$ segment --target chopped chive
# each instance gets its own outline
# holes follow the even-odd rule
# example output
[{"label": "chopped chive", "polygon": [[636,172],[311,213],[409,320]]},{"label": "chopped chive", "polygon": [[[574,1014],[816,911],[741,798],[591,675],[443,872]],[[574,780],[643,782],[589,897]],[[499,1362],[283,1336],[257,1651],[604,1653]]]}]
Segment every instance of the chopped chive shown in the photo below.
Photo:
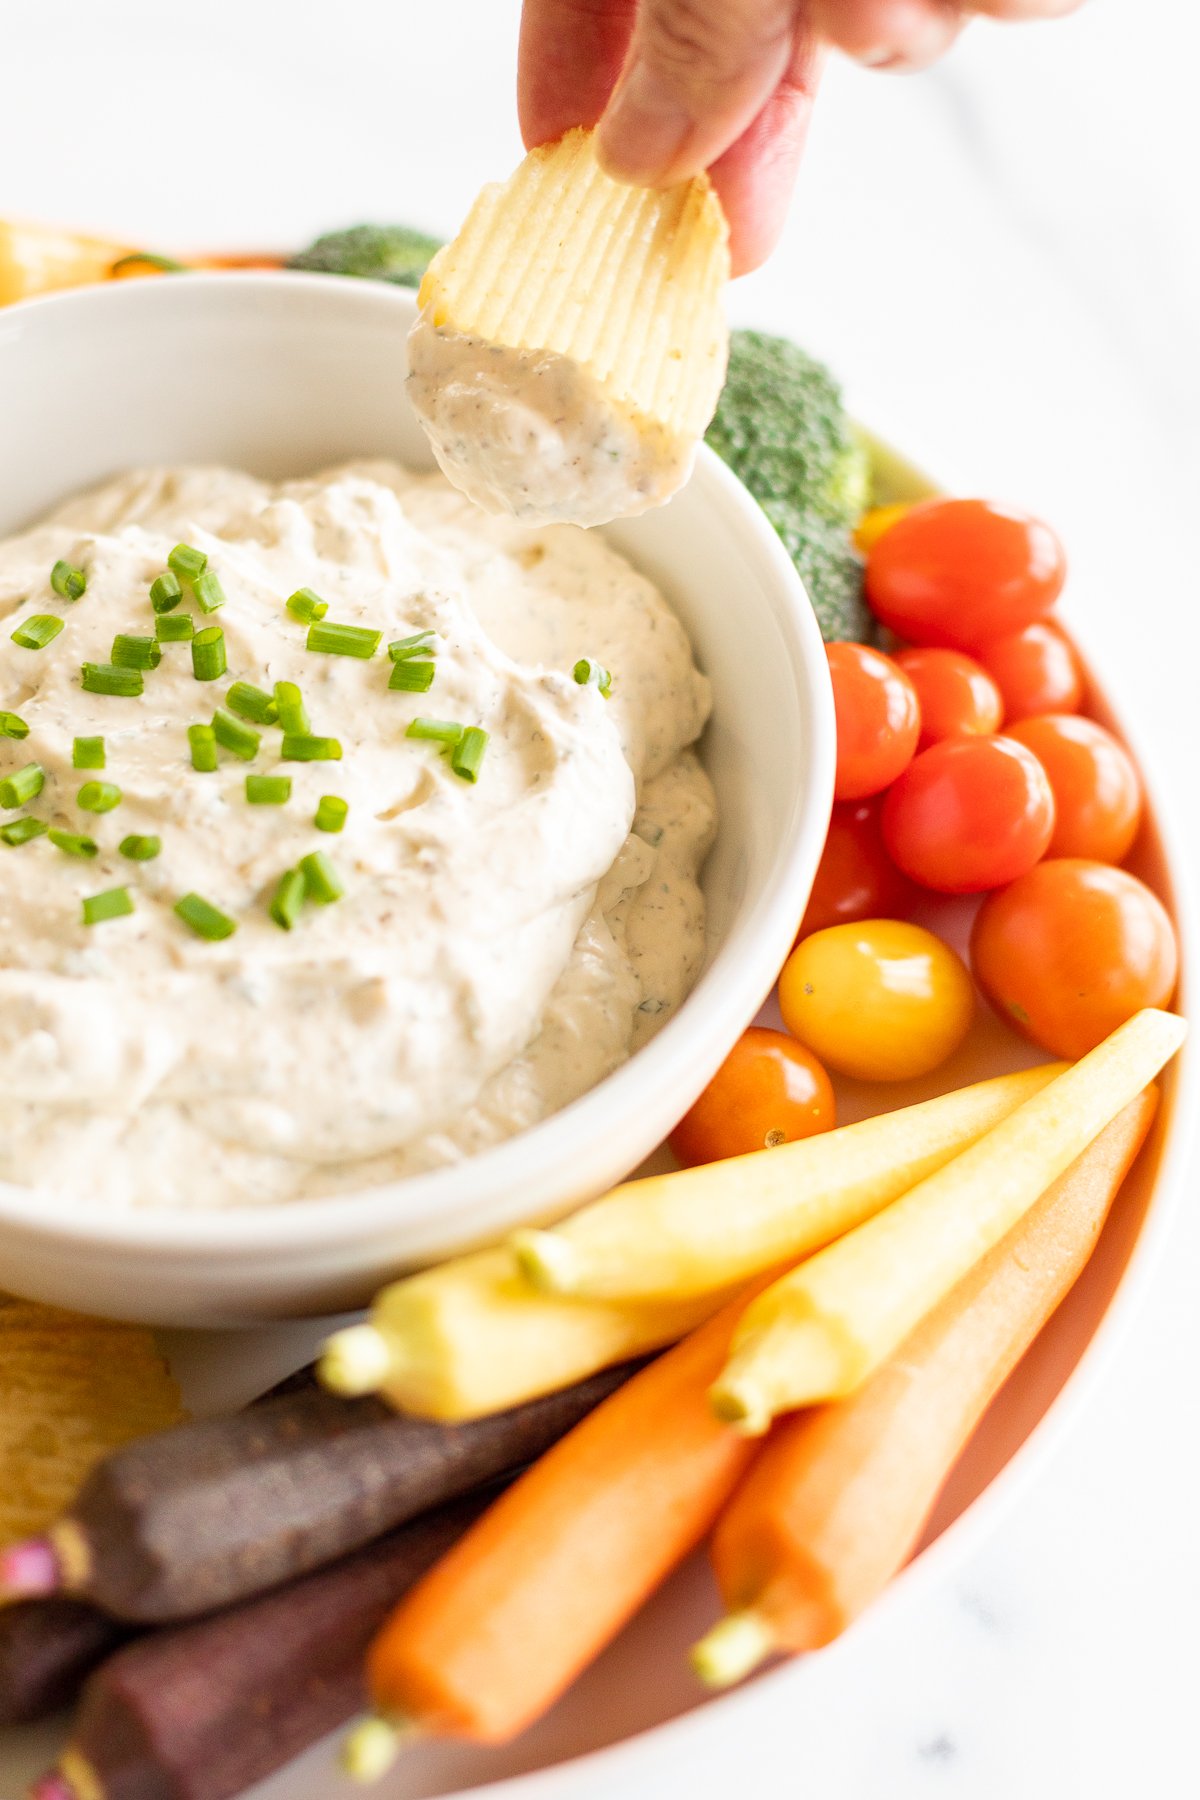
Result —
[{"label": "chopped chive", "polygon": [[299,868],[303,875],[306,897],[318,904],[329,904],[342,898],[345,890],[328,856],[322,850],[305,855],[300,861]]},{"label": "chopped chive", "polygon": [[406,729],[406,737],[415,739],[432,741],[447,747],[457,746],[464,733],[464,727],[459,723],[423,717],[418,717],[410,722]]},{"label": "chopped chive", "polygon": [[299,687],[291,681],[277,681],[274,687],[274,698],[278,713],[278,723],[286,734],[307,735],[311,728],[308,714]]},{"label": "chopped chive", "polygon": [[210,626],[196,633],[192,640],[192,660],[195,679],[205,681],[218,679],[226,672],[227,664],[224,634],[220,626]]},{"label": "chopped chive", "polygon": [[75,769],[82,770],[103,770],[106,766],[106,750],[104,737],[76,737],[73,742],[72,762]]},{"label": "chopped chive", "polygon": [[110,654],[111,664],[116,667],[144,670],[154,670],[161,663],[163,651],[154,637],[120,633],[115,636]]},{"label": "chopped chive", "polygon": [[340,741],[335,738],[300,734],[286,733],[282,739],[281,759],[307,762],[333,760],[342,760],[342,747]]},{"label": "chopped chive", "polygon": [[190,893],[178,899],[173,909],[176,914],[197,935],[209,941],[219,941],[230,937],[237,929],[236,921],[230,918],[198,894]]},{"label": "chopped chive", "polygon": [[163,615],[170,613],[179,605],[183,595],[181,583],[173,569],[167,569],[156,578],[150,587],[149,594],[152,607],[156,614]]},{"label": "chopped chive", "polygon": [[250,761],[257,755],[261,742],[261,734],[223,708],[219,707],[213,713],[211,726],[216,742],[243,760]]},{"label": "chopped chive", "polygon": [[168,566],[181,582],[190,585],[205,572],[208,560],[206,554],[190,546],[183,544],[177,544],[168,555]]},{"label": "chopped chive", "polygon": [[323,619],[328,612],[328,604],[309,587],[302,587],[294,592],[285,603],[287,611],[301,623],[309,624]]},{"label": "chopped chive", "polygon": [[193,597],[204,613],[210,614],[226,604],[226,597],[219,579],[213,570],[207,570],[192,582]]},{"label": "chopped chive", "polygon": [[14,740],[23,740],[29,736],[29,725],[15,713],[8,711],[0,710],[0,737],[4,737]]},{"label": "chopped chive", "polygon": [[158,643],[184,642],[191,640],[194,634],[194,622],[190,614],[159,615],[155,623],[155,635]]},{"label": "chopped chive", "polygon": [[110,664],[85,663],[81,670],[83,689],[89,692],[113,696],[138,697],[144,693],[143,675],[140,670],[120,667]]},{"label": "chopped chive", "polygon": [[433,656],[435,652],[429,647],[437,634],[431,630],[426,630],[391,642],[388,646],[388,654],[393,663],[417,657]]},{"label": "chopped chive", "polygon": [[17,847],[35,838],[47,833],[48,827],[43,821],[27,815],[10,821],[0,827],[0,841],[10,847]]},{"label": "chopped chive", "polygon": [[0,782],[0,807],[10,809],[25,805],[42,791],[45,780],[45,772],[37,762],[31,762]]},{"label": "chopped chive", "polygon": [[267,725],[275,723],[278,718],[278,704],[272,696],[250,683],[239,681],[230,686],[226,698],[226,704],[231,711],[256,724]]},{"label": "chopped chive", "polygon": [[99,847],[90,836],[72,833],[53,828],[48,831],[49,842],[66,854],[89,859],[98,855]]},{"label": "chopped chive", "polygon": [[580,685],[595,685],[604,699],[611,698],[611,673],[601,665],[591,659],[584,658],[576,662],[573,669],[573,679]]},{"label": "chopped chive", "polygon": [[57,637],[64,627],[64,621],[55,615],[33,615],[20,624],[11,634],[12,641],[29,650],[39,650],[44,648]]},{"label": "chopped chive", "polygon": [[477,780],[490,735],[480,727],[472,726],[466,729],[451,753],[451,766],[454,772],[463,779],[473,783]]},{"label": "chopped chive", "polygon": [[292,783],[290,776],[269,776],[249,774],[245,780],[245,790],[247,802],[256,805],[282,805],[287,803],[291,797]]},{"label": "chopped chive", "polygon": [[74,601],[81,597],[86,590],[87,584],[87,577],[85,572],[60,559],[53,566],[50,577],[50,584],[53,591],[61,597],[70,601]]},{"label": "chopped chive", "polygon": [[283,929],[290,931],[294,926],[304,903],[307,892],[306,877],[300,868],[294,868],[285,872],[278,883],[268,909],[270,917]]},{"label": "chopped chive", "polygon": [[189,725],[187,732],[191,753],[192,767],[199,772],[214,772],[218,766],[218,761],[215,734],[212,726],[201,724]]},{"label": "chopped chive", "polygon": [[368,660],[376,653],[383,636],[382,630],[343,624],[314,622],[310,624],[306,642],[307,651],[351,656]]},{"label": "chopped chive", "polygon": [[94,781],[84,783],[77,794],[77,805],[83,810],[98,814],[106,813],[114,809],[120,804],[122,797],[121,789],[113,783]]},{"label": "chopped chive", "polygon": [[83,923],[88,926],[134,913],[134,905],[126,887],[120,886],[83,899],[82,903]]},{"label": "chopped chive", "polygon": [[339,796],[325,795],[320,798],[314,820],[316,828],[327,833],[339,833],[343,830],[348,813],[348,802]]},{"label": "chopped chive", "polygon": [[130,834],[121,841],[118,847],[120,854],[134,861],[149,861],[157,857],[161,850],[161,839],[155,835],[146,835]]},{"label": "chopped chive", "polygon": [[436,669],[435,662],[405,659],[395,662],[388,683],[388,689],[393,691],[426,692],[432,685]]}]

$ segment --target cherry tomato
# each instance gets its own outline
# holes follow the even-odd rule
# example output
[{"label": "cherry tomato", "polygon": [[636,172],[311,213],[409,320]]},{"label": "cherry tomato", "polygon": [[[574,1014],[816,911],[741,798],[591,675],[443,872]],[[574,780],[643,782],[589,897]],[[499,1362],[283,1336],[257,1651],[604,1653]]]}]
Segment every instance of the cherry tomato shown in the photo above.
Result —
[{"label": "cherry tomato", "polygon": [[1141,1008],[1166,1006],[1174,990],[1179,965],[1173,924],[1157,897],[1133,875],[1105,864],[1081,859],[1054,859],[1041,864],[1008,887],[988,897],[978,912],[970,944],[975,977],[996,1011],[1024,1035],[1053,1054],[1073,1059],[1084,1055]]},{"label": "cherry tomato", "polygon": [[1002,697],[995,682],[980,665],[962,652],[936,647],[904,649],[894,658],[911,680],[917,693],[921,715],[919,750],[947,738],[966,735],[994,735],[1000,728],[1004,714]]},{"label": "cherry tomato", "polygon": [[884,845],[881,826],[881,799],[877,797],[867,800],[834,805],[824,850],[798,936],[802,937],[832,925],[877,917],[906,918],[914,909],[918,897],[916,887],[896,868]]},{"label": "cherry tomato", "polygon": [[949,739],[921,753],[888,794],[881,817],[886,848],[903,872],[922,885],[946,893],[975,893],[1010,882],[1031,868],[1046,851],[1054,826],[1054,799],[1046,773],[1030,750],[1006,737],[970,738]]},{"label": "cherry tomato", "polygon": [[829,1066],[857,1079],[889,1081],[911,1079],[938,1067],[958,1046],[970,1025],[975,1003],[971,978],[958,956],[934,934],[916,925],[889,919],[834,926],[803,940],[792,952],[780,977],[779,998],[785,1025]]},{"label": "cherry tomato", "polygon": [[672,1147],[684,1164],[708,1163],[808,1137],[834,1128],[836,1115],[834,1093],[828,1075],[815,1056],[785,1032],[753,1026],[745,1032],[703,1092],[669,1137]]},{"label": "cherry tomato", "polygon": [[1052,858],[1084,858],[1113,864],[1123,861],[1134,841],[1141,821],[1142,795],[1140,779],[1130,756],[1110,733],[1090,719],[1068,714],[1037,717],[1015,723],[1007,734],[1031,750],[1045,770],[1055,799],[1055,825],[1047,853]]},{"label": "cherry tomato", "polygon": [[939,499],[914,507],[879,538],[867,557],[866,594],[876,616],[901,637],[914,643],[971,650],[987,641],[1020,630],[1047,612],[1058,598],[1065,578],[1065,557],[1060,543],[1049,527],[1027,515],[979,500]]},{"label": "cherry tomato", "polygon": [[840,801],[864,798],[889,786],[910,762],[915,751],[920,729],[919,705],[911,681],[888,655],[854,642],[837,642],[826,646],[833,689],[837,730],[837,759],[834,798]]},{"label": "cherry tomato", "polygon": [[888,529],[911,510],[911,503],[892,503],[871,508],[861,517],[852,534],[855,546],[864,557],[883,534]]},{"label": "cherry tomato", "polygon": [[996,683],[1003,697],[1006,721],[1012,721],[1049,712],[1064,713],[1077,711],[1083,696],[1083,674],[1073,647],[1056,625],[1039,621],[1020,631],[984,644],[978,651],[979,660]]}]

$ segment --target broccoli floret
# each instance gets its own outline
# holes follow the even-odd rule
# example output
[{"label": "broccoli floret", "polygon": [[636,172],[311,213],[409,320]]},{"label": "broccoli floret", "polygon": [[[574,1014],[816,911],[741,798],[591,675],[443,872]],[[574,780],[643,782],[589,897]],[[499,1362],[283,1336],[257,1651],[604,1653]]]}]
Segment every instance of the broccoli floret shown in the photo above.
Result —
[{"label": "broccoli floret", "polygon": [[417,287],[431,258],[441,246],[439,240],[405,226],[360,225],[320,236],[311,246],[289,259],[287,266],[292,269],[382,280],[409,287]]},{"label": "broccoli floret", "polygon": [[832,525],[810,513],[798,512],[786,503],[768,499],[762,508],[776,529],[803,582],[825,641],[873,642],[876,634],[875,622],[865,600],[862,563],[844,528]]}]

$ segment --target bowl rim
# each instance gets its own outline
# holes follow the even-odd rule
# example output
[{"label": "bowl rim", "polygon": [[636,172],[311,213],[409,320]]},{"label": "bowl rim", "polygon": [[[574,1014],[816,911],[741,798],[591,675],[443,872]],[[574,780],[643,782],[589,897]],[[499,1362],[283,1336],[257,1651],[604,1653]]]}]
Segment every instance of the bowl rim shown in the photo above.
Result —
[{"label": "bowl rim", "polygon": [[[707,1079],[770,991],[798,919],[797,902],[809,864],[815,870],[833,799],[835,732],[832,693],[820,630],[802,583],[776,532],[745,488],[715,453],[701,444],[694,475],[745,537],[738,554],[757,576],[786,650],[801,712],[807,717],[811,760],[806,782],[795,789],[768,875],[756,895],[744,901],[735,927],[739,954],[731,964],[727,944],[720,945],[675,1016],[649,1043],[587,1092],[550,1117],[460,1163],[336,1195],[241,1207],[200,1206],[179,1211],[143,1206],[100,1212],[83,1200],[0,1182],[0,1236],[15,1228],[29,1241],[104,1247],[138,1254],[202,1249],[209,1259],[240,1259],[247,1251],[346,1246],[402,1231],[434,1213],[447,1229],[468,1219],[476,1196],[464,1190],[463,1174],[468,1168],[493,1191],[515,1183],[535,1189],[552,1170],[571,1165],[578,1141],[604,1135],[615,1116],[647,1109],[672,1083],[672,1068],[684,1057]],[[303,305],[318,296],[348,313],[412,316],[416,296],[410,288],[331,275],[272,271],[191,271],[157,280],[112,283],[35,297],[4,310],[6,323],[27,326],[38,316],[172,306],[174,294],[186,294],[189,307],[201,290],[247,302],[252,317],[268,305]]]}]

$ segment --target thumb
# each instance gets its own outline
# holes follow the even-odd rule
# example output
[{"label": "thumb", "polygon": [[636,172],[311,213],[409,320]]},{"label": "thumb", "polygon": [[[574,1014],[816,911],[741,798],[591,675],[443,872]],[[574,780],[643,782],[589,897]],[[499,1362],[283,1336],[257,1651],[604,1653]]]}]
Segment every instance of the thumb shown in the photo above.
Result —
[{"label": "thumb", "polygon": [[615,178],[650,185],[666,185],[698,173],[724,152],[751,124],[783,78],[791,61],[799,8],[797,0],[642,0],[623,73],[599,127],[598,149],[603,164]]}]

